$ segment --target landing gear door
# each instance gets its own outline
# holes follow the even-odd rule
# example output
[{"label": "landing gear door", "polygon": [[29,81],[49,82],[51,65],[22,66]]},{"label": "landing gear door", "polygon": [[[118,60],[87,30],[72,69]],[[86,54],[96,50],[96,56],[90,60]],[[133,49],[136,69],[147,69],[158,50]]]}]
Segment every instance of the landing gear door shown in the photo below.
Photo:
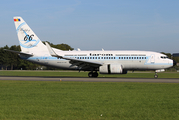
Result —
[{"label": "landing gear door", "polygon": [[155,63],[155,56],[156,55],[152,54],[150,60],[151,63]]}]

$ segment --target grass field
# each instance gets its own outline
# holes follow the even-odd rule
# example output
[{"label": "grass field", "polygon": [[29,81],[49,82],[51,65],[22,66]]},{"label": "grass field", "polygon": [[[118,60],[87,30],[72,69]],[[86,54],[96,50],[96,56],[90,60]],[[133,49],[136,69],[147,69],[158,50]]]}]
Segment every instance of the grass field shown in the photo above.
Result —
[{"label": "grass field", "polygon": [[40,81],[0,81],[0,119],[6,120],[11,119],[30,119],[41,119],[39,120],[49,119],[53,120],[56,119],[70,119],[68,120],[74,119],[78,120],[91,119],[89,120],[97,119],[106,120],[110,119],[115,120],[121,119],[122,120],[161,120],[165,119],[172,120],[179,120],[179,84],[141,83],[117,83],[83,82],[62,82]]},{"label": "grass field", "polygon": [[[5,120],[14,120],[34,119],[42,120],[46,119],[55,120],[69,120],[73,119],[78,120],[119,120],[117,119],[126,120],[179,120],[179,84],[173,83],[135,83],[101,82],[82,82],[38,81],[6,81],[0,80],[0,119]],[[0,76],[41,76],[64,77],[87,77],[88,72],[82,72],[52,71],[0,71]],[[98,77],[120,77],[149,78],[153,78],[154,73],[129,73],[125,75],[101,75]],[[179,78],[179,73],[159,73],[159,78]]]},{"label": "grass field", "polygon": [[[48,76],[55,77],[88,77],[88,72],[84,72],[70,71],[35,71],[37,70],[31,71],[19,71],[21,70],[17,71],[8,71],[10,70],[6,71],[6,70],[4,71],[0,71],[0,76],[46,76],[50,77]],[[132,78],[154,78],[154,74],[156,73],[152,72],[133,72],[135,73],[130,72],[127,74],[110,74],[112,75],[106,74],[99,74],[98,78],[99,77],[111,77]],[[179,73],[177,72],[160,72],[162,73],[158,73],[159,78],[179,78]]]}]

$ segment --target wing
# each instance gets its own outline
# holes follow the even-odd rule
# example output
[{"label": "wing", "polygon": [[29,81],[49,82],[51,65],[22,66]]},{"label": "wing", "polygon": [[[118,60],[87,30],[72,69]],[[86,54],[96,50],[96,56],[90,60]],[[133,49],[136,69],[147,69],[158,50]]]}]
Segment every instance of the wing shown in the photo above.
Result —
[{"label": "wing", "polygon": [[103,63],[90,61],[88,60],[77,59],[75,58],[66,57],[56,54],[55,52],[50,46],[46,41],[45,43],[51,56],[63,59],[70,60],[69,64],[70,62],[72,64],[71,67],[74,66],[78,66],[80,70],[81,69],[89,69],[87,68],[95,67],[95,68],[103,65]]}]

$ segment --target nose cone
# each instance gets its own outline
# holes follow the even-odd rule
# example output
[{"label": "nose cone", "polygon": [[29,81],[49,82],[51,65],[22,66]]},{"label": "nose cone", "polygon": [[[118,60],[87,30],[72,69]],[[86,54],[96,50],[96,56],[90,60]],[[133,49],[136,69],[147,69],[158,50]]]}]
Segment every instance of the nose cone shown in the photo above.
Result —
[{"label": "nose cone", "polygon": [[173,60],[173,66],[175,66],[177,64],[175,60]]}]

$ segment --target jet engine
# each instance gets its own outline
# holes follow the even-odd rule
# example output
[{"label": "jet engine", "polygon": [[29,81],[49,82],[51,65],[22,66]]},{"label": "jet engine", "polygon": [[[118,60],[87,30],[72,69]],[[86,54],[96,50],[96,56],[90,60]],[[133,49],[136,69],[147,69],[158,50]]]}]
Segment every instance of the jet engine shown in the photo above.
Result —
[{"label": "jet engine", "polygon": [[123,68],[121,64],[104,64],[104,65],[99,67],[99,70],[100,74],[127,74],[127,71],[125,70],[123,70]]}]

